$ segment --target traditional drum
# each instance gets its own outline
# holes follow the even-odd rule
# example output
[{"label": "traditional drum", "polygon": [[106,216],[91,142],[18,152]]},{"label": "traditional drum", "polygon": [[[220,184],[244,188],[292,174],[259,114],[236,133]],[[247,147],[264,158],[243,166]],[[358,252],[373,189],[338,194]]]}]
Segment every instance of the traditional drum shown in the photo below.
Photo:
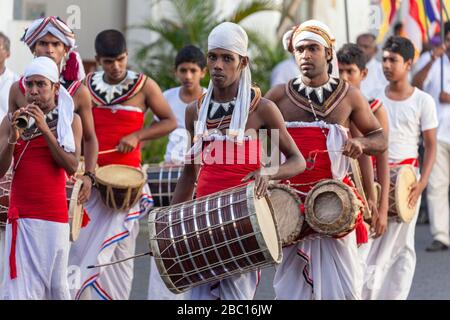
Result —
[{"label": "traditional drum", "polygon": [[11,182],[11,178],[12,178],[11,174],[7,173],[4,177],[0,178],[0,228],[5,228],[7,221],[7,216],[9,204],[9,198]]},{"label": "traditional drum", "polygon": [[160,274],[168,289],[174,293],[181,293],[195,286],[222,279],[238,273],[243,273],[280,262],[282,257],[281,244],[278,237],[276,223],[266,198],[257,199],[255,195],[254,182],[244,186],[229,189],[190,201],[168,207],[158,208],[152,211],[149,216],[149,225],[150,247],[156,262]]},{"label": "traditional drum", "polygon": [[410,193],[410,189],[413,184],[417,182],[417,177],[415,168],[411,165],[401,165],[390,168],[390,178],[389,201],[388,215],[397,219],[402,222],[409,223],[412,219],[417,209],[408,207],[408,197]]},{"label": "traditional drum", "polygon": [[268,202],[273,211],[278,228],[279,236],[283,247],[289,246],[301,241],[301,233],[304,222],[304,217],[301,212],[301,200],[294,190],[288,186],[283,184],[274,184],[269,186],[269,191]]},{"label": "traditional drum", "polygon": [[359,194],[362,198],[364,202],[364,205],[362,209],[363,216],[365,221],[370,221],[371,219],[371,212],[368,203],[364,188],[363,179],[359,164],[357,160],[355,159],[350,159],[351,168],[350,177],[354,184]]},{"label": "traditional drum", "polygon": [[82,224],[83,212],[83,205],[78,203],[78,197],[82,184],[82,180],[68,180],[66,184],[66,195],[68,203],[69,214],[70,234],[70,241],[75,242],[79,235],[81,228]]},{"label": "traditional drum", "polygon": [[316,232],[323,235],[338,237],[347,233],[354,229],[362,204],[355,194],[351,187],[339,180],[331,179],[327,179],[318,183],[311,189],[306,198],[305,203],[305,218],[309,226]]},{"label": "traditional drum", "polygon": [[98,168],[96,171],[96,177],[97,187],[101,195],[102,200],[106,206],[117,211],[127,211],[139,201],[146,179],[144,171],[130,166],[122,165],[109,165]]},{"label": "traditional drum", "polygon": [[147,182],[149,186],[154,202],[154,206],[156,207],[169,206],[179,178],[180,177],[184,167],[183,165],[161,165],[158,164],[154,165],[149,165],[147,171]]}]

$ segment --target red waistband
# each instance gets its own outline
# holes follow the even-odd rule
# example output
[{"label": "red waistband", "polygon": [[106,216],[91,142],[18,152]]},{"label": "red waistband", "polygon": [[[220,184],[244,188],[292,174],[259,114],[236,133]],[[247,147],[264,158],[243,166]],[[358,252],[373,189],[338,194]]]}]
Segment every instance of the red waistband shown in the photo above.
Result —
[{"label": "red waistband", "polygon": [[408,158],[398,162],[390,162],[389,165],[390,166],[392,167],[402,165],[411,165],[417,168],[419,167],[419,162],[417,158]]}]

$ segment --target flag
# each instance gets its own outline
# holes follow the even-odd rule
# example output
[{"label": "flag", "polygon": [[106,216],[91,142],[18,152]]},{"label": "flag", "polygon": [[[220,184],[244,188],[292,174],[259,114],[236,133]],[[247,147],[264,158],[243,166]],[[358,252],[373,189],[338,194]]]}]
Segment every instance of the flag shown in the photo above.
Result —
[{"label": "flag", "polygon": [[377,40],[378,44],[379,43],[383,41],[386,34],[389,30],[392,23],[397,12],[399,1],[400,0],[380,0],[380,8],[383,14],[383,22],[380,28]]},{"label": "flag", "polygon": [[414,45],[416,53],[415,57],[417,58],[422,50],[423,41],[426,41],[425,15],[423,6],[419,5],[418,0],[409,0],[409,8],[407,16],[405,17],[404,24],[405,29],[406,37],[409,38]]}]

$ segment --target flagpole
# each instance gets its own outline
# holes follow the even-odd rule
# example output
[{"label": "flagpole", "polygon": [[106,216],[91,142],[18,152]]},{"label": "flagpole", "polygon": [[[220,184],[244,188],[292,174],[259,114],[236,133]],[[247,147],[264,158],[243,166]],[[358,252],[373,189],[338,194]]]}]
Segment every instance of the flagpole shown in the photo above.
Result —
[{"label": "flagpole", "polygon": [[[444,20],[443,14],[444,12],[444,5],[443,0],[440,0],[440,30],[441,40],[441,44],[444,45],[445,41]],[[444,58],[442,55],[440,61],[441,81],[441,92],[443,92],[444,88],[443,83],[444,85]]]},{"label": "flagpole", "polygon": [[[425,22],[426,36],[426,40],[428,43],[429,46],[430,44],[430,40],[429,27],[429,23],[427,14],[425,14]],[[426,12],[425,0],[422,0],[423,11],[424,10]]]},{"label": "flagpole", "polygon": [[346,27],[346,42],[348,43],[350,42],[349,27],[348,7],[348,5],[347,0],[344,0],[345,19]]}]

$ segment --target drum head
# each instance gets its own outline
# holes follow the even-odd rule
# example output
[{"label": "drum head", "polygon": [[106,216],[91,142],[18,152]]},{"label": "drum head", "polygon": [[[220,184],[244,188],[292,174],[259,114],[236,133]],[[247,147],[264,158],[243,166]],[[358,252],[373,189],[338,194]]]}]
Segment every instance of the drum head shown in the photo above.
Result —
[{"label": "drum head", "polygon": [[122,165],[109,165],[98,168],[96,171],[96,178],[98,182],[107,185],[114,187],[121,188],[137,188],[143,185],[146,179],[145,175],[142,170],[130,166]]},{"label": "drum head", "polygon": [[258,241],[262,247],[263,240],[264,241],[271,257],[265,257],[270,260],[280,264],[282,256],[281,245],[281,241],[278,236],[278,230],[275,221],[274,214],[265,197],[257,199],[255,195],[255,186],[253,181],[247,185],[247,197],[253,199],[248,201],[248,206],[249,212],[255,212],[258,223],[253,227],[255,228],[259,227],[260,235],[255,237],[261,237]]},{"label": "drum head", "polygon": [[305,217],[300,212],[301,200],[291,188],[286,185],[278,184],[269,186],[269,204],[272,208],[277,225],[280,238],[283,247],[294,244],[299,239]]},{"label": "drum head", "polygon": [[409,208],[408,203],[408,197],[410,193],[410,188],[413,184],[417,182],[417,178],[415,168],[410,165],[402,165],[399,169],[397,174],[395,195],[396,199],[396,207],[398,216],[402,222],[409,223],[412,219],[416,211],[416,207],[412,208]]},{"label": "drum head", "polygon": [[70,232],[70,241],[72,242],[76,241],[79,235],[81,229],[83,213],[83,205],[78,203],[78,197],[82,184],[82,180],[77,180],[73,185],[72,191],[70,195],[69,202],[69,210]]},{"label": "drum head", "polygon": [[307,222],[316,232],[331,236],[339,235],[350,230],[354,227],[355,222],[362,204],[357,198],[349,186],[338,180],[330,179],[318,183],[314,187],[307,195],[305,209],[305,217]]}]

